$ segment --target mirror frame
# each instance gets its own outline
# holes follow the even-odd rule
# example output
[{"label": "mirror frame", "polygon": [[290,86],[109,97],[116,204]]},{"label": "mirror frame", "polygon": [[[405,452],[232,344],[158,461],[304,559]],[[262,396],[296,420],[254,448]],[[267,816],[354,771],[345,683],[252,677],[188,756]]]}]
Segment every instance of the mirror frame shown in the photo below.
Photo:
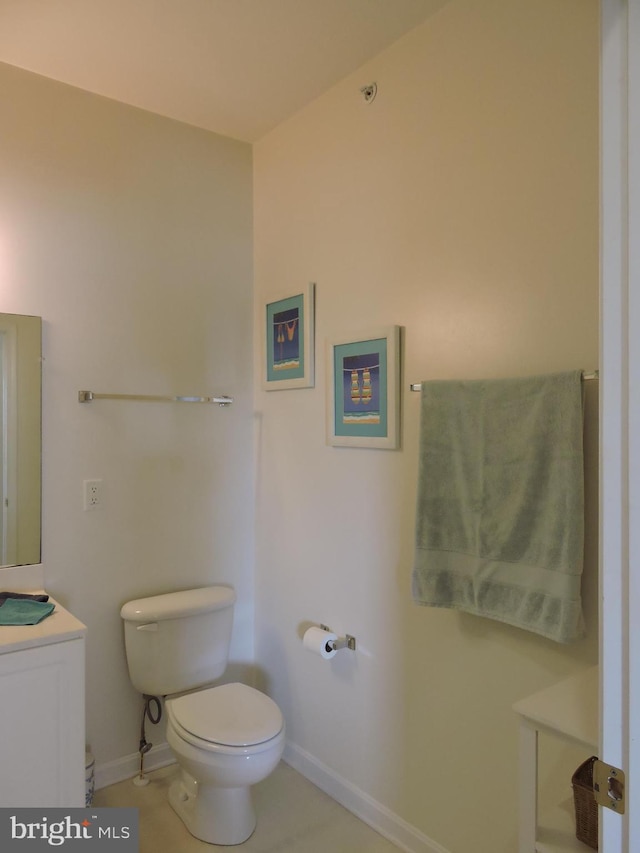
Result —
[{"label": "mirror frame", "polygon": [[42,479],[41,468],[42,418],[42,319],[36,316],[1,313],[0,318],[0,376],[1,382],[0,405],[0,567],[38,564],[41,560],[41,493]]}]

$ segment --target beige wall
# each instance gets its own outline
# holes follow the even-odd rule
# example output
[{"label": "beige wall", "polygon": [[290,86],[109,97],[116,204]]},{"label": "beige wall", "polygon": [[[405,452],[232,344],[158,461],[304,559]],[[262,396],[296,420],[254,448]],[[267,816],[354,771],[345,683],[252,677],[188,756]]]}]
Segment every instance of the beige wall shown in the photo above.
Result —
[{"label": "beige wall", "polygon": [[[115,761],[137,749],[140,704],[126,676],[118,609],[128,597],[218,580],[234,582],[240,594],[232,652],[240,675],[253,658],[254,505],[256,510],[256,656],[265,686],[280,703],[288,723],[288,758],[389,820],[422,852],[439,845],[450,853],[511,853],[515,848],[516,731],[511,702],[596,660],[596,389],[590,386],[587,403],[587,556],[585,590],[588,638],[568,648],[488,620],[413,606],[410,597],[419,395],[403,394],[403,447],[397,452],[325,447],[325,337],[391,323],[405,327],[403,386],[427,378],[498,376],[598,366],[597,3],[593,0],[453,0],[437,15],[255,146],[254,239],[256,298],[252,303],[251,147],[56,84],[7,66],[0,66],[0,310],[44,316],[44,403],[43,552],[48,588],[88,624],[88,733],[99,763]],[[259,386],[259,345],[251,363],[252,307],[258,323],[265,295],[305,285],[317,281],[317,381],[314,390],[263,393]],[[237,399],[231,410],[112,403],[77,404],[79,389],[146,393],[231,393]],[[297,633],[307,619],[356,635],[359,649],[326,663],[304,652]],[[82,479],[104,479],[105,507],[101,512],[82,512]],[[365,105],[358,89],[375,79],[380,89],[374,102]]]},{"label": "beige wall", "polygon": [[[359,803],[372,801],[414,827],[415,849],[430,850],[432,840],[451,853],[511,853],[516,847],[516,730],[512,702],[596,661],[597,388],[589,386],[587,404],[587,556],[584,580],[588,638],[567,648],[490,620],[412,605],[410,597],[419,404],[407,385],[429,378],[504,376],[598,367],[598,6],[596,0],[452,0],[440,13],[255,145],[256,376],[260,376],[259,346],[263,303],[267,295],[317,282],[317,377],[315,389],[264,393],[256,382],[258,470],[256,566],[257,656],[266,684],[288,720],[289,758]],[[325,337],[389,324],[405,327],[401,451],[332,448],[325,445]],[[336,632],[356,635],[359,648],[328,663],[304,651],[298,635],[305,620],[328,623]],[[366,105],[358,89],[376,80],[377,99]]]},{"label": "beige wall", "polygon": [[[220,580],[234,583],[239,594],[232,654],[245,667],[253,658],[253,503],[251,355],[252,269],[251,147],[110,101],[0,64],[0,311],[43,316],[44,370],[43,558],[47,588],[87,624],[87,730],[98,764],[115,761],[138,749],[141,700],[128,682],[119,612],[122,602],[135,597]],[[81,388],[106,393],[234,395],[232,408],[105,401],[80,406],[77,393]],[[82,480],[103,478],[104,509],[87,513],[82,510]],[[150,730],[148,738],[157,744],[162,737]]]}]

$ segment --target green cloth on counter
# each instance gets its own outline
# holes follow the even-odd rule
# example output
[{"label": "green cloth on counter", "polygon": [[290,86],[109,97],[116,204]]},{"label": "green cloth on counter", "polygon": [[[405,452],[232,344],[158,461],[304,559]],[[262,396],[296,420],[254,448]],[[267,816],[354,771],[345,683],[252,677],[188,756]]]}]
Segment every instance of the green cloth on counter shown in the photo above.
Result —
[{"label": "green cloth on counter", "polygon": [[42,602],[26,599],[8,598],[0,607],[0,626],[9,626],[34,625],[39,623],[53,612],[55,608],[55,604],[48,602]]}]

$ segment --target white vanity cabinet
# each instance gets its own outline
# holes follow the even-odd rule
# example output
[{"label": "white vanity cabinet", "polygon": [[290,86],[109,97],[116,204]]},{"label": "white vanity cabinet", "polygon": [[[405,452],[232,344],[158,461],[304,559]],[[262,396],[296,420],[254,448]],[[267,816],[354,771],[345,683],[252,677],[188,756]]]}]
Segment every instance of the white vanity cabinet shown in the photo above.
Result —
[{"label": "white vanity cabinet", "polygon": [[85,803],[85,626],[57,603],[55,611],[36,626],[0,626],[0,807],[82,807]]}]

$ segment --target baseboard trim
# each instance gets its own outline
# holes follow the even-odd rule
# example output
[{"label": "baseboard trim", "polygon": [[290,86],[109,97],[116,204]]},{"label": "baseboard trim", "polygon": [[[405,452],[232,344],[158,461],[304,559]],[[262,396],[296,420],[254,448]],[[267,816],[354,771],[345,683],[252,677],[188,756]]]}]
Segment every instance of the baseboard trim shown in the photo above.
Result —
[{"label": "baseboard trim", "polygon": [[[140,756],[137,752],[112,761],[97,765],[95,771],[95,789],[100,789],[138,775],[140,766]],[[144,757],[144,771],[149,772],[176,762],[167,743],[163,743],[153,747]]]},{"label": "baseboard trim", "polygon": [[[294,769],[356,816],[406,853],[450,853],[446,849],[331,769],[301,747],[288,741],[285,746],[283,760]],[[137,752],[112,761],[97,765],[95,772],[95,786],[97,790],[128,779],[133,779],[139,772],[140,756]],[[167,743],[155,746],[145,755],[144,770],[150,772],[176,762]]]},{"label": "baseboard trim", "polygon": [[446,849],[351,783],[336,773],[302,748],[288,741],[284,749],[283,760],[302,775],[360,819],[397,846],[408,853],[450,853]]}]

